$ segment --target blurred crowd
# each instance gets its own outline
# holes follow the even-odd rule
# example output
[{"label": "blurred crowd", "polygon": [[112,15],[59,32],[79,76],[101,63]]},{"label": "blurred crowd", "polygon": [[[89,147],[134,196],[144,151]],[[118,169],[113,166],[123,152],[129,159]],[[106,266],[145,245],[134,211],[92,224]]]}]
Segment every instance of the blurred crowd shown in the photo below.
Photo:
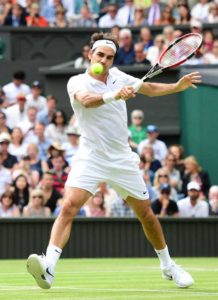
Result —
[{"label": "blurred crowd", "polygon": [[[14,73],[10,82],[0,88],[0,217],[40,217],[57,216],[62,208],[63,200],[64,186],[69,170],[73,168],[72,159],[79,149],[80,139],[80,132],[74,114],[68,121],[63,110],[58,108],[56,96],[50,95],[43,96],[42,84],[36,80],[30,86],[25,83],[25,73],[21,70]],[[131,114],[131,122],[129,126],[129,143],[133,151],[139,154],[140,160],[140,169],[149,191],[152,208],[157,215],[161,216],[204,217],[211,215],[218,215],[218,186],[211,186],[209,174],[200,165],[195,156],[184,157],[184,148],[180,145],[168,145],[159,138],[159,128],[154,124],[147,124],[142,110],[134,110]],[[101,182],[96,192],[80,210],[77,216],[110,217],[134,216],[133,212],[120,197],[112,187],[103,182]]]}]

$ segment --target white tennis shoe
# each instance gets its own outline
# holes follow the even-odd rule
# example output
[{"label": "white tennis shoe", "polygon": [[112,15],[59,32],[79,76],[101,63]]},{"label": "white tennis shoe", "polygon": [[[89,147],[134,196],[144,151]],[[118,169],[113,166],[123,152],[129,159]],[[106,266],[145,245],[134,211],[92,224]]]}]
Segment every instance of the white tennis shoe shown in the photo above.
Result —
[{"label": "white tennis shoe", "polygon": [[49,266],[46,260],[46,256],[42,255],[33,254],[29,256],[27,260],[27,271],[33,276],[37,283],[39,287],[43,289],[50,289],[54,279],[54,273],[52,269],[51,271],[51,266],[49,269]]},{"label": "white tennis shoe", "polygon": [[194,281],[192,277],[189,273],[185,271],[179,266],[174,262],[172,260],[172,263],[170,267],[168,268],[161,268],[162,270],[162,277],[165,279],[169,280],[173,280],[178,287],[183,288],[187,288],[194,284]]}]

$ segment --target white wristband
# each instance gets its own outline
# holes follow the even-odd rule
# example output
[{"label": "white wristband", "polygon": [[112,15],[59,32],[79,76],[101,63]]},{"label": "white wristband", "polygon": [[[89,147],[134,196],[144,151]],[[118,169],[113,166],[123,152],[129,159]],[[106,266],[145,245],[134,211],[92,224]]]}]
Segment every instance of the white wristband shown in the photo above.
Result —
[{"label": "white wristband", "polygon": [[115,98],[116,92],[107,92],[103,94],[102,98],[105,103],[109,103],[116,100]]}]

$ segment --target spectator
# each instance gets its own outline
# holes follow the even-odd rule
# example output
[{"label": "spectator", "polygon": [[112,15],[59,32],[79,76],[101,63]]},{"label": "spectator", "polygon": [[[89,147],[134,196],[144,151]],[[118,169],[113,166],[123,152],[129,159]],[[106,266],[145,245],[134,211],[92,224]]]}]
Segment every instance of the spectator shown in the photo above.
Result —
[{"label": "spectator", "polygon": [[69,22],[66,17],[66,11],[64,7],[61,6],[57,8],[55,14],[55,19],[49,23],[49,26],[53,28],[55,27],[56,28],[62,28],[69,27]]},{"label": "spectator", "polygon": [[188,183],[187,187],[188,193],[188,197],[182,199],[178,202],[179,212],[180,217],[208,217],[209,215],[209,206],[207,202],[203,200],[200,199],[200,186],[197,182],[193,181],[192,181]]},{"label": "spectator", "polygon": [[90,10],[92,15],[96,17],[98,16],[100,7],[99,5],[100,1],[96,0],[83,1],[79,0],[74,0],[74,13],[78,15],[79,14],[82,7],[84,7],[84,5],[87,5],[89,9]]},{"label": "spectator", "polygon": [[173,13],[172,9],[168,6],[166,6],[161,13],[160,18],[155,21],[155,25],[159,25],[163,26],[168,25],[172,25],[176,22],[175,21],[173,17]]},{"label": "spectator", "polygon": [[131,27],[137,27],[146,26],[148,23],[145,17],[144,10],[142,7],[136,7],[134,11],[134,17],[130,24]]},{"label": "spectator", "polygon": [[155,174],[158,169],[161,168],[162,165],[161,165],[160,161],[154,158],[154,151],[151,145],[150,144],[146,144],[144,147],[140,156],[142,167],[144,170],[148,170],[149,172],[150,179],[151,183],[153,183],[154,177]]},{"label": "spectator", "polygon": [[37,109],[36,107],[29,107],[28,106],[27,111],[26,119],[25,119],[17,124],[17,128],[18,127],[21,129],[24,136],[28,136],[29,132],[33,131],[34,128],[36,123]]},{"label": "spectator", "polygon": [[41,10],[40,14],[50,23],[50,22],[54,22],[55,18],[55,14],[58,9],[63,8],[66,10],[66,17],[67,19],[71,18],[74,14],[74,2],[76,1],[68,0],[41,0]]},{"label": "spectator", "polygon": [[172,153],[168,153],[168,155],[166,157],[164,167],[168,170],[170,178],[170,183],[173,188],[175,188],[178,193],[181,191],[182,185],[182,181],[180,173],[175,167],[176,163],[176,159],[174,155]]},{"label": "spectator", "polygon": [[40,9],[39,4],[35,3],[32,3],[30,9],[30,13],[26,18],[27,26],[30,27],[46,27],[48,26],[48,22],[47,21],[44,17],[40,15]]},{"label": "spectator", "polygon": [[193,19],[192,21],[191,19],[190,26],[191,32],[194,33],[202,34],[202,25],[201,21]]},{"label": "spectator", "polygon": [[161,163],[166,157],[168,152],[166,144],[162,141],[158,139],[159,133],[158,127],[155,125],[148,125],[147,128],[147,139],[141,141],[138,147],[138,152],[140,156],[142,152],[142,150],[146,144],[150,144],[152,147],[154,151],[154,158],[159,160]]},{"label": "spectator", "polygon": [[168,148],[169,154],[173,154],[175,161],[175,167],[180,173],[180,177],[182,178],[184,173],[185,167],[183,158],[184,152],[184,150],[182,146],[177,144],[173,144]]},{"label": "spectator", "polygon": [[112,28],[113,26],[117,26],[122,27],[122,19],[119,15],[118,17],[118,8],[116,4],[109,4],[107,8],[107,13],[101,17],[100,17],[98,25],[101,28]]},{"label": "spectator", "polygon": [[143,123],[144,123],[144,114],[142,110],[133,110],[131,114],[131,123],[128,129],[129,129],[130,133],[130,146],[134,149],[132,150],[137,150],[137,148],[141,141],[145,140],[147,136],[146,127]]},{"label": "spectator", "polygon": [[113,204],[111,208],[111,217],[135,217],[135,215],[133,211],[128,205],[126,201],[119,197]]},{"label": "spectator", "polygon": [[27,178],[24,174],[21,174],[17,176],[13,182],[13,191],[16,205],[17,205],[21,214],[22,214],[24,206],[28,205],[30,193],[30,187]]},{"label": "spectator", "polygon": [[149,27],[142,27],[140,30],[140,42],[144,43],[143,44],[144,50],[145,55],[147,55],[148,50],[152,45],[153,47],[153,42],[151,34],[151,31]]},{"label": "spectator", "polygon": [[18,207],[16,206],[14,198],[12,192],[8,191],[6,191],[1,195],[0,200],[0,218],[9,217],[19,217],[20,215]]},{"label": "spectator", "polygon": [[[47,165],[47,169],[50,170],[54,167],[52,162],[53,160],[53,158],[58,157],[60,155],[64,158],[64,149],[61,144],[60,144],[57,142],[53,142],[48,149],[48,154]],[[68,166],[68,164],[66,160],[64,159],[63,170]]]},{"label": "spectator", "polygon": [[77,58],[74,63],[74,67],[77,68],[85,68],[85,69],[89,67],[90,63],[90,61],[88,57],[88,56],[90,49],[89,45],[85,45],[84,47],[83,45],[82,56]]},{"label": "spectator", "polygon": [[206,22],[207,19],[209,14],[209,5],[208,0],[198,0],[200,1],[196,4],[194,6],[191,11],[191,15],[193,19],[196,19],[202,22]]},{"label": "spectator", "polygon": [[170,185],[170,199],[177,201],[178,199],[178,195],[176,189],[171,186],[170,181],[170,175],[167,169],[163,167],[164,168],[160,168],[156,171],[154,179],[154,190],[156,194],[156,198],[159,198],[160,196],[160,188],[162,184],[166,184]]},{"label": "spectator", "polygon": [[20,128],[18,127],[14,127],[11,134],[11,142],[9,145],[8,150],[10,154],[16,157],[19,162],[21,158],[21,157],[27,154],[27,148],[25,144],[23,144],[23,134]]},{"label": "spectator", "polygon": [[71,165],[73,157],[76,153],[78,151],[80,139],[80,134],[77,128],[72,126],[68,126],[67,132],[66,132],[68,137],[68,141],[64,143],[63,144],[63,148],[65,152],[64,156],[68,164]]},{"label": "spectator", "polygon": [[176,25],[184,25],[182,24],[186,25],[190,23],[191,17],[190,10],[188,4],[184,2],[183,4],[182,2],[178,4],[178,8],[179,16],[176,20]]},{"label": "spectator", "polygon": [[10,154],[8,150],[10,142],[11,142],[11,138],[9,134],[4,132],[0,134],[0,145],[3,156],[3,163],[4,167],[8,169],[12,169],[17,163],[18,161],[16,157],[16,156]]},{"label": "spectator", "polygon": [[38,179],[36,183],[37,185],[41,177],[43,172],[43,166],[42,162],[39,158],[39,150],[37,145],[35,144],[29,144],[27,147],[27,155],[29,156],[30,160],[30,168],[33,172],[34,171],[38,172]]},{"label": "spectator", "polygon": [[151,0],[151,5],[145,10],[146,16],[147,14],[148,24],[151,25],[155,25],[157,20],[160,19],[161,13],[163,9],[165,6],[165,4],[164,4],[158,0]]},{"label": "spectator", "polygon": [[57,99],[52,95],[48,95],[50,96],[47,96],[47,101],[46,106],[42,111],[38,112],[37,117],[37,121],[44,124],[45,126],[49,125],[52,121],[54,117],[56,110],[57,103]]},{"label": "spectator", "polygon": [[159,198],[152,202],[151,206],[154,213],[155,214],[161,217],[170,216],[176,217],[179,215],[178,211],[179,213],[178,207],[176,202],[170,199],[171,189],[170,185],[166,184],[162,184],[160,187],[160,194]]},{"label": "spectator", "polygon": [[2,111],[0,109],[0,134],[3,132],[11,134],[9,133],[11,133],[11,129],[6,125],[7,121],[6,118],[6,114]]},{"label": "spectator", "polygon": [[12,8],[7,15],[4,21],[3,25],[6,26],[18,27],[22,26],[26,26],[26,22],[25,17],[24,10],[20,4],[14,3],[12,6]]},{"label": "spectator", "polygon": [[152,46],[148,49],[146,58],[149,60],[151,65],[154,66],[157,62],[160,55],[164,50],[166,47],[166,45],[164,35],[160,34],[158,34],[155,38],[154,42],[154,46]]},{"label": "spectator", "polygon": [[218,185],[212,185],[209,190],[209,194],[208,196],[209,202],[211,209],[211,213],[209,214],[218,216]]},{"label": "spectator", "polygon": [[169,46],[175,39],[175,30],[173,26],[169,25],[165,26],[163,29],[163,33],[166,46]]},{"label": "spectator", "polygon": [[57,206],[61,205],[62,197],[62,196],[59,192],[54,189],[53,184],[54,175],[53,172],[49,171],[47,171],[43,173],[43,176],[40,183],[40,187],[43,192],[44,198],[44,205],[50,209],[53,214]]},{"label": "spectator", "polygon": [[122,27],[131,26],[131,25],[134,20],[134,1],[132,0],[125,0],[124,4],[120,9],[119,7],[118,14],[118,19],[119,17],[121,21],[122,19],[122,23],[121,25]]},{"label": "spectator", "polygon": [[54,116],[51,124],[49,124],[45,130],[45,137],[52,141],[52,140],[55,141],[59,142],[61,144],[67,141],[67,133],[66,135],[67,127],[67,120],[65,114],[62,110],[57,110],[54,114]]},{"label": "spectator", "polygon": [[42,123],[36,123],[34,129],[29,131],[24,140],[25,145],[26,144],[30,144],[31,143],[37,145],[38,150],[38,154],[39,160],[42,160],[42,165],[47,159],[47,151],[51,144],[51,141],[47,138],[46,138],[44,134],[45,132],[45,125]]},{"label": "spectator", "polygon": [[63,155],[59,155],[53,158],[52,159],[53,168],[52,170],[54,174],[53,183],[53,185],[56,191],[57,191],[63,195],[64,191],[64,186],[67,179],[67,175],[68,175],[63,169],[65,163]]},{"label": "spectator", "polygon": [[7,118],[7,125],[12,129],[17,126],[18,123],[23,122],[27,118],[26,99],[25,95],[23,93],[16,95],[17,103],[7,108],[5,111]]},{"label": "spectator", "polygon": [[104,206],[104,197],[103,193],[98,190],[97,190],[95,194],[92,196],[90,198],[85,206],[83,207],[85,211],[85,215],[88,217],[104,217],[106,213],[106,210]]},{"label": "spectator", "polygon": [[111,216],[111,209],[113,204],[117,201],[118,197],[118,196],[115,190],[111,187],[105,182],[101,182],[98,187],[98,190],[103,194],[104,200],[104,205],[106,212],[105,211],[105,216]]},{"label": "spectator", "polygon": [[132,34],[130,29],[125,28],[120,30],[119,37],[121,44],[121,46],[118,51],[115,60],[115,65],[129,65],[133,64],[135,59],[134,46],[132,39]]},{"label": "spectator", "polygon": [[194,181],[198,183],[200,187],[200,192],[201,190],[200,197],[204,199],[208,197],[208,193],[210,186],[210,179],[208,173],[202,169],[198,162],[194,156],[188,156],[184,161],[185,167],[185,171],[183,177],[183,187],[182,189],[184,194],[187,195],[187,184]]},{"label": "spectator", "polygon": [[209,6],[209,13],[207,18],[207,22],[211,24],[218,23],[218,3],[217,3],[214,1],[210,3]]},{"label": "spectator", "polygon": [[36,189],[31,192],[30,200],[28,204],[28,205],[25,206],[23,210],[23,216],[26,217],[35,217],[33,218],[40,217],[49,217],[51,214],[51,212],[49,208],[44,206],[44,196],[43,192],[39,189]]},{"label": "spectator", "polygon": [[3,86],[3,90],[5,94],[7,101],[4,105],[9,106],[15,104],[15,103],[17,99],[17,95],[21,94],[22,92],[25,96],[26,95],[30,93],[30,87],[24,83],[25,77],[25,72],[21,71],[16,71],[13,75],[13,77],[12,82],[9,83]]},{"label": "spectator", "polygon": [[205,63],[210,64],[218,64],[218,39],[215,39],[213,44],[212,51],[211,53],[207,53],[204,55],[204,59]]},{"label": "spectator", "polygon": [[0,151],[0,197],[10,186],[10,185],[12,182],[11,172],[6,168],[4,167],[3,162],[3,154],[1,150]]},{"label": "spectator", "polygon": [[201,48],[201,52],[204,54],[209,53],[211,52],[213,48],[214,38],[213,32],[210,30],[205,30],[203,33],[203,44]]},{"label": "spectator", "polygon": [[[0,111],[3,111],[5,108],[7,104],[6,103],[7,99],[6,98],[5,93],[0,85]],[[0,39],[0,44],[1,42],[1,37]],[[1,47],[1,44],[0,46]],[[1,49],[0,50],[1,52]]]},{"label": "spectator", "polygon": [[84,27],[93,28],[97,26],[96,20],[94,18],[88,6],[86,5],[82,7],[81,7],[79,16],[75,19],[72,19],[72,22],[70,23],[70,27]]},{"label": "spectator", "polygon": [[150,177],[150,171],[146,169],[141,168],[143,169],[143,179],[146,185],[148,191],[149,197],[150,200],[152,201],[156,200],[156,194],[151,182]]},{"label": "spectator", "polygon": [[144,52],[144,48],[143,43],[136,43],[134,46],[134,53],[135,57],[134,61],[134,65],[142,65],[144,66],[145,64],[150,65],[150,61],[144,57],[147,55]]},{"label": "spectator", "polygon": [[111,31],[110,29],[111,34],[117,38],[117,39],[119,43],[119,33],[121,29],[118,25],[113,25],[115,26],[111,27]]},{"label": "spectator", "polygon": [[30,94],[26,96],[27,102],[26,106],[27,108],[32,107],[36,107],[38,112],[44,109],[46,105],[46,99],[45,97],[41,95],[42,91],[42,87],[39,81],[34,81],[31,86],[31,92]]}]

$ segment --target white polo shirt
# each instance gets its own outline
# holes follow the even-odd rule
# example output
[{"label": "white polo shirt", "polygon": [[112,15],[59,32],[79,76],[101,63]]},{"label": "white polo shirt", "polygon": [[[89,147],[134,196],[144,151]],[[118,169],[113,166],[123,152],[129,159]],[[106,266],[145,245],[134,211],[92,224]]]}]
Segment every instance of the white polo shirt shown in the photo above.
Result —
[{"label": "white polo shirt", "polygon": [[190,197],[187,197],[183,199],[178,201],[177,203],[179,210],[179,216],[182,217],[208,217],[209,215],[209,207],[207,203],[203,200],[198,200],[196,205],[194,206],[191,204]]},{"label": "white polo shirt", "polygon": [[91,77],[88,73],[89,72],[71,77],[67,85],[67,89],[71,100],[71,104],[77,118],[81,133],[81,148],[91,149],[111,159],[115,157],[122,157],[126,154],[131,152],[128,142],[128,136],[127,115],[126,102],[123,100],[113,101],[96,108],[87,108],[83,106],[74,98],[74,94],[79,91],[85,91],[102,94],[108,92],[119,90],[124,86],[132,85],[140,80],[138,79],[126,74],[114,67],[110,69],[106,84]]}]

